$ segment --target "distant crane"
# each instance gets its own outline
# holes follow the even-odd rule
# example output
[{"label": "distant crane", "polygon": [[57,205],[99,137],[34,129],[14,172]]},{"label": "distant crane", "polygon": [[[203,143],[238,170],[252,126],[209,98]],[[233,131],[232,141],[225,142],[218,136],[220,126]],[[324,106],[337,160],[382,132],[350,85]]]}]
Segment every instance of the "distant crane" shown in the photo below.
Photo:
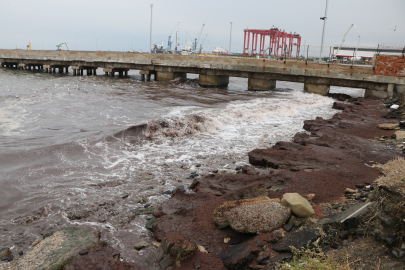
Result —
[{"label": "distant crane", "polygon": [[[173,41],[171,39],[174,34],[175,34],[178,27],[180,23],[181,22],[178,22],[171,35],[169,36],[168,41],[168,45],[167,49],[170,50],[171,50],[172,45]],[[177,39],[176,42],[177,44]]]},{"label": "distant crane", "polygon": [[356,56],[358,45],[359,47],[360,39],[360,35],[355,25],[353,23],[349,28],[347,32],[345,34],[343,38],[342,42],[339,47],[336,53],[336,57],[337,56],[340,49],[345,41],[345,38],[348,33],[351,29],[353,26],[356,31],[358,35],[358,39],[359,38],[357,46],[355,50],[355,54]]},{"label": "distant crane", "polygon": [[393,30],[392,28],[391,30],[396,31],[396,25]]},{"label": "distant crane", "polygon": [[58,45],[56,45],[58,51],[60,51],[63,44],[65,44],[65,45],[67,49],[68,50],[69,50],[67,44],[68,43],[62,43]]},{"label": "distant crane", "polygon": [[199,53],[201,53],[203,48],[203,45],[205,41],[208,34],[207,33],[200,45],[200,48]]},{"label": "distant crane", "polygon": [[198,50],[197,49],[197,46],[201,36],[202,32],[204,28],[205,24],[204,23],[198,35],[198,38],[195,39],[194,47],[194,51]]}]

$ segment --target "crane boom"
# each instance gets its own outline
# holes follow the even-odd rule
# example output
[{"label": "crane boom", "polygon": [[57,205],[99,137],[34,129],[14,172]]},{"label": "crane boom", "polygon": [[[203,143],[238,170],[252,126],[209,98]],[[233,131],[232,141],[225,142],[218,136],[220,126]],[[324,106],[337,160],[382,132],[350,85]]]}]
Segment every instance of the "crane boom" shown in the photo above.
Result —
[{"label": "crane boom", "polygon": [[357,49],[359,45],[360,41],[360,35],[358,31],[356,26],[353,24],[351,24],[351,25],[345,34],[343,38],[342,42],[339,47],[336,53],[336,57],[338,54],[340,49],[344,43],[345,42],[345,38],[348,33],[351,29],[353,26],[354,28],[355,29],[357,33],[359,38],[357,46],[355,50],[355,54],[357,53]]},{"label": "crane boom", "polygon": [[171,39],[172,37],[175,33],[180,23],[181,22],[178,22],[171,35],[169,36],[168,41],[168,48],[166,49],[171,50],[172,43],[173,43]]},{"label": "crane boom", "polygon": [[202,33],[205,25],[204,23],[198,35],[198,36],[197,40],[196,38],[195,49],[197,48],[197,44],[198,44]]}]

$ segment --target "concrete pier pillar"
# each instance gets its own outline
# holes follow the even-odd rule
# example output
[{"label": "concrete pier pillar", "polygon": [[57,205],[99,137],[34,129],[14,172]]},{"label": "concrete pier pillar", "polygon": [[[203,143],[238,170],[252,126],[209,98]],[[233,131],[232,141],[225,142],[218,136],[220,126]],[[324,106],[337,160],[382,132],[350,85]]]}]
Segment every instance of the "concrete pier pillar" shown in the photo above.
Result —
[{"label": "concrete pier pillar", "polygon": [[47,74],[49,72],[49,68],[46,68],[45,71]]},{"label": "concrete pier pillar", "polygon": [[141,81],[145,81],[145,74],[141,74]]},{"label": "concrete pier pillar", "polygon": [[83,72],[84,74],[83,70],[84,69],[80,69],[80,75],[83,76]]},{"label": "concrete pier pillar", "polygon": [[256,79],[249,78],[248,81],[248,90],[259,91],[263,91],[274,90],[276,87],[276,80],[272,80]]},{"label": "concrete pier pillar", "polygon": [[126,71],[128,70],[124,71],[124,75],[127,76],[128,76],[128,71]]},{"label": "concrete pier pillar", "polygon": [[313,84],[305,83],[304,86],[304,92],[307,92],[322,95],[324,96],[328,94],[330,89],[330,86],[328,85],[317,84]]},{"label": "concrete pier pillar", "polygon": [[74,69],[73,70],[73,75],[76,76],[76,71],[78,70]]},{"label": "concrete pier pillar", "polygon": [[114,75],[115,72],[111,71],[113,72],[109,72],[109,76],[112,77],[114,77],[115,73]]},{"label": "concrete pier pillar", "polygon": [[229,76],[217,75],[199,75],[199,80],[198,84],[203,87],[227,87],[229,83]]},{"label": "concrete pier pillar", "polygon": [[108,76],[108,72],[105,72],[105,76]]},{"label": "concrete pier pillar", "polygon": [[94,68],[93,71],[93,75],[97,75],[96,70],[98,69]]},{"label": "concrete pier pillar", "polygon": [[118,72],[120,77],[124,76],[123,75],[123,71],[121,70]]},{"label": "concrete pier pillar", "polygon": [[383,99],[388,98],[388,94],[387,91],[383,91],[375,90],[366,89],[365,93],[365,97],[375,97],[381,99]]},{"label": "concrete pier pillar", "polygon": [[151,74],[146,74],[146,81],[150,81],[151,79]]},{"label": "concrete pier pillar", "polygon": [[166,72],[156,71],[155,78],[155,80],[160,81],[170,81],[177,78],[181,78],[186,79],[187,77],[187,73],[181,72]]},{"label": "concrete pier pillar", "polygon": [[394,92],[395,84],[388,84],[387,92],[388,98],[392,99],[394,95]]},{"label": "concrete pier pillar", "polygon": [[69,71],[68,72],[69,68],[70,67],[65,67],[65,72],[68,73]]}]

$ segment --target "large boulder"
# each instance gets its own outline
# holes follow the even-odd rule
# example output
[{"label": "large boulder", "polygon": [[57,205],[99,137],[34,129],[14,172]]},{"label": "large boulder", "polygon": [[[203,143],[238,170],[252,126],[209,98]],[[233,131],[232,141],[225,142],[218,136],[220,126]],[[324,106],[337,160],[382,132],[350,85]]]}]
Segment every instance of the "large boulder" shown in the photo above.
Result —
[{"label": "large boulder", "polygon": [[287,202],[288,206],[296,216],[303,218],[306,218],[311,216],[315,213],[313,208],[311,204],[304,198],[297,193],[287,193],[283,195],[283,199]]},{"label": "large boulder", "polygon": [[264,202],[251,205],[243,205],[236,207],[229,211],[224,214],[233,230],[244,233],[270,232],[282,226],[287,220],[290,216],[290,209],[276,202]]},{"label": "large boulder", "polygon": [[224,203],[220,206],[214,211],[214,222],[218,227],[222,229],[225,228],[230,225],[225,214],[234,208],[243,205],[253,205],[259,203],[272,201],[269,197],[259,197],[257,198],[249,199],[245,199],[233,201],[228,201]]},{"label": "large boulder", "polygon": [[78,251],[90,249],[99,243],[99,234],[92,230],[77,228],[62,228],[51,236],[46,238],[37,245],[29,252],[25,255],[17,260],[7,263],[3,263],[0,267],[0,269],[22,269],[26,270],[47,269],[52,269],[57,270],[61,269],[75,257],[80,253]]}]

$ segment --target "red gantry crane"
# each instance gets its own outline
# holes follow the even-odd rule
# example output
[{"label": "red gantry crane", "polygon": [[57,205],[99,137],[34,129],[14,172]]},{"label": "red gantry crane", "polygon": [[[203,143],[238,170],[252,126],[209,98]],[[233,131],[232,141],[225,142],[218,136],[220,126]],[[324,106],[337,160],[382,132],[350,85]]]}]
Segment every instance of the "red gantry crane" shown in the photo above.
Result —
[{"label": "red gantry crane", "polygon": [[[277,28],[273,26],[270,30],[252,29],[244,29],[244,46],[243,55],[271,55],[277,57],[293,57],[294,45],[296,48],[296,57],[299,57],[301,42],[301,36],[296,33],[286,33],[284,30],[282,31]],[[266,49],[266,38],[269,37],[268,43],[269,45]],[[259,51],[257,48],[258,44],[259,42]]]}]

